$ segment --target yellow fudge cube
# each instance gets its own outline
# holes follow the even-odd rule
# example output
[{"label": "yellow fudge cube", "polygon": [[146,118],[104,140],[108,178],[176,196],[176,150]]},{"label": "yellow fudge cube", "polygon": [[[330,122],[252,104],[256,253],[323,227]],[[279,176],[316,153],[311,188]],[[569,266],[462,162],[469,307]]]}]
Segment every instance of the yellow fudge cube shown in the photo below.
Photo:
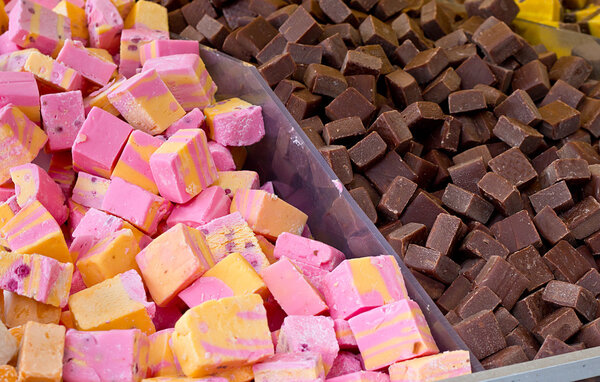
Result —
[{"label": "yellow fudge cube", "polygon": [[146,300],[143,284],[137,272],[132,270],[116,276],[70,296],[69,306],[73,316],[76,329],[90,331],[137,328],[146,334],[151,334],[155,332],[155,327],[148,312],[149,304]]},{"label": "yellow fudge cube", "polygon": [[139,274],[139,269],[135,260],[135,256],[139,253],[140,249],[138,242],[132,231],[128,229],[124,229],[111,234],[102,240],[95,245],[86,253],[85,257],[77,261],[77,266],[82,276],[85,285],[89,287],[129,270],[136,270]]},{"label": "yellow fudge cube", "polygon": [[182,371],[178,366],[178,361],[176,361],[172,350],[170,344],[171,337],[174,330],[173,328],[169,328],[157,332],[149,336],[148,335],[149,347],[148,363],[149,373],[152,377],[173,377],[184,376]]},{"label": "yellow fudge cube", "polygon": [[10,328],[14,328],[25,324],[30,321],[46,324],[58,324],[59,322],[61,312],[61,308],[39,302],[27,297],[21,296],[11,292],[5,292],[5,324]]},{"label": "yellow fudge cube", "polygon": [[254,375],[253,370],[251,365],[240,367],[233,369],[227,370],[213,375],[216,377],[226,378],[230,382],[249,382],[254,379]]},{"label": "yellow fudge cube", "polygon": [[274,350],[262,298],[255,294],[208,301],[188,310],[176,323],[172,339],[173,350],[179,361],[183,371],[189,377],[197,377],[206,376],[229,369],[251,365],[273,354]]},{"label": "yellow fudge cube", "polygon": [[65,339],[65,327],[53,324],[42,324],[34,322],[29,322],[25,324],[17,368],[19,381],[28,382],[61,381],[63,365],[63,358]]},{"label": "yellow fudge cube", "polygon": [[135,0],[110,0],[117,9],[123,20],[124,19],[125,19],[131,10],[135,2]]},{"label": "yellow fudge cube", "polygon": [[208,245],[204,236],[200,231],[182,224],[177,224],[154,240],[142,251],[135,257],[145,283],[154,301],[160,306],[166,306],[177,294],[188,286],[215,264]]},{"label": "yellow fudge cube", "polygon": [[67,17],[70,21],[72,39],[81,41],[84,45],[87,43],[89,36],[86,17],[85,10],[66,0],[61,0],[53,9],[54,12]]},{"label": "yellow fudge cube", "polygon": [[213,184],[214,186],[218,186],[224,189],[227,195],[235,195],[238,189],[255,189],[259,187],[259,177],[257,172],[245,170],[243,171],[222,171],[218,172],[219,175],[217,180]]},{"label": "yellow fudge cube", "polygon": [[149,1],[141,0],[136,2],[124,21],[124,29],[131,29],[143,27],[154,30],[169,32],[168,21],[168,16],[167,9],[159,4]]},{"label": "yellow fudge cube", "polygon": [[516,2],[520,10],[517,16],[519,18],[534,21],[560,21],[561,19],[562,6],[559,0],[523,0]]},{"label": "yellow fudge cube", "polygon": [[5,382],[17,382],[18,378],[18,375],[16,370],[13,366],[7,365],[4,365],[0,366],[0,381]]}]

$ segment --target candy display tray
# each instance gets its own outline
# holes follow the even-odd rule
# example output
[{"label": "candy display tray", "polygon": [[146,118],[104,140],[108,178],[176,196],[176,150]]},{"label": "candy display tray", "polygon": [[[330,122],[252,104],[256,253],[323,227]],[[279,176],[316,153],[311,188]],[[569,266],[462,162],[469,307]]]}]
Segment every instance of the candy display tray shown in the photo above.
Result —
[{"label": "candy display tray", "polygon": [[[260,142],[248,148],[248,158],[245,168],[259,172],[261,181],[272,181],[277,194],[309,215],[308,224],[314,237],[340,249],[350,258],[383,255],[393,255],[400,264],[409,294],[420,306],[430,326],[433,335],[441,351],[468,349],[438,308],[385,239],[356,203],[293,118],[253,66],[210,48],[201,47],[201,56],[218,87],[217,98],[239,97],[262,107],[266,132],[265,138]],[[473,375],[456,378],[452,380],[478,381],[482,380],[505,381],[558,381],[579,380],[600,375],[600,347],[486,371],[472,354],[471,356]],[[552,36],[559,39],[566,52],[568,41],[562,31],[546,28],[541,36]],[[543,27],[536,24],[527,26],[533,28]]]}]

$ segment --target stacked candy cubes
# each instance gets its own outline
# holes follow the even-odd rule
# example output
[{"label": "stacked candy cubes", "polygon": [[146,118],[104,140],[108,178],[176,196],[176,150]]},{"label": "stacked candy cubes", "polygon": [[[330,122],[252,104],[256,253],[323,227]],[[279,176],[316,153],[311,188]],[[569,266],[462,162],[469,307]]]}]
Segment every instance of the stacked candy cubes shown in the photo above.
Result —
[{"label": "stacked candy cubes", "polygon": [[[47,1],[13,0],[0,13],[0,92],[0,181],[1,187],[0,224],[0,310],[0,380],[5,381],[257,381],[385,381],[432,380],[470,373],[468,351],[439,352],[420,308],[408,296],[398,264],[391,255],[347,260],[341,251],[307,237],[307,215],[278,197],[268,183],[261,188],[257,172],[240,170],[246,155],[244,147],[262,140],[265,131],[261,108],[236,97],[215,102],[216,87],[199,56],[198,42],[169,40],[166,8],[153,2],[128,0]],[[52,157],[47,168],[36,158],[43,148]]]}]

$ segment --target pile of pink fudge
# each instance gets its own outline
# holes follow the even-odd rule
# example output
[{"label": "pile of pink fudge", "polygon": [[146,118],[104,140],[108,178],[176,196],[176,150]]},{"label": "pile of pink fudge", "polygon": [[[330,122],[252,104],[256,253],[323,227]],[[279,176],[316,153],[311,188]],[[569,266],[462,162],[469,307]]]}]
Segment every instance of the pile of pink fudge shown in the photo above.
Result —
[{"label": "pile of pink fudge", "polygon": [[318,381],[345,382],[431,381],[471,373],[468,350],[440,352],[419,306],[409,298],[398,263],[391,255],[348,259],[339,250],[311,238],[307,215],[277,196],[271,182],[261,183],[256,172],[242,169],[247,155],[245,147],[259,142],[266,134],[261,107],[233,97],[216,102],[217,88],[200,57],[198,41],[169,40],[165,7],[149,2],[90,0],[86,2],[12,0],[0,13],[0,104],[0,381],[138,381],[287,382]]}]

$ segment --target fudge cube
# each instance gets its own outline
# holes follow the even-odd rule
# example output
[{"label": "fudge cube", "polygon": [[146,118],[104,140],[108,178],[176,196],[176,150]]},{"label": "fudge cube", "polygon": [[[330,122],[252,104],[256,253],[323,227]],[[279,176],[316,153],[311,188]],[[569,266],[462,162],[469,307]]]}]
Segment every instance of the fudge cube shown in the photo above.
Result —
[{"label": "fudge cube", "polygon": [[145,233],[149,235],[154,235],[157,230],[159,222],[167,215],[171,208],[171,204],[165,199],[127,182],[119,178],[114,178],[111,182],[102,203],[102,210],[126,220]]},{"label": "fudge cube", "polygon": [[196,54],[178,54],[162,57],[149,59],[144,64],[143,71],[155,70],[158,75],[185,111],[190,111],[195,108],[203,109],[215,102],[215,95],[217,88],[200,57]]},{"label": "fudge cube", "polygon": [[12,104],[17,107],[32,121],[38,123],[40,122],[40,99],[38,87],[34,75],[27,72],[0,72],[0,94],[4,95],[0,103],[0,108],[8,104]]},{"label": "fudge cube", "polygon": [[10,168],[31,162],[38,154],[41,149],[47,142],[47,135],[20,110],[12,104],[8,104],[0,109],[0,147],[4,148],[0,152],[0,185],[10,179]]},{"label": "fudge cube", "polygon": [[35,200],[41,203],[56,221],[60,226],[68,219],[68,209],[65,204],[65,198],[61,189],[48,174],[47,172],[36,164],[31,163],[14,167],[10,170],[11,178],[15,186],[15,190],[17,202],[21,208]]},{"label": "fudge cube", "polygon": [[69,308],[72,313],[76,330],[88,331],[137,328],[146,334],[151,334],[155,332],[155,328],[151,318],[154,313],[155,304],[147,301],[143,281],[135,270],[131,270],[69,296]]},{"label": "fudge cube", "polygon": [[148,337],[138,329],[95,331],[80,331],[71,329],[66,332],[63,374],[63,382],[71,382],[92,380],[105,381],[103,380],[139,381],[146,377],[148,362]]},{"label": "fudge cube", "polygon": [[149,346],[148,355],[148,375],[151,377],[165,377],[184,376],[183,372],[180,367],[171,348],[170,343],[171,338],[174,328],[168,328],[152,334],[148,337]]},{"label": "fudge cube", "polygon": [[102,204],[105,196],[111,183],[111,181],[107,179],[81,171],[77,173],[77,179],[72,192],[72,200],[75,202],[80,204],[85,207],[98,209],[102,208]]},{"label": "fudge cube", "polygon": [[85,119],[82,94],[80,90],[61,93],[48,94],[41,97],[41,111],[44,129],[48,137],[48,147],[51,152],[71,149],[79,130],[82,126]]},{"label": "fudge cube", "polygon": [[389,370],[391,382],[402,382],[408,380],[438,380],[466,375],[471,373],[470,357],[468,351],[458,350],[413,359],[396,363],[390,366]]},{"label": "fudge cube", "polygon": [[260,185],[259,175],[254,171],[249,171],[219,171],[217,180],[212,185],[218,186],[224,189],[226,194],[232,198],[239,189],[258,189]]},{"label": "fudge cube", "polygon": [[[200,109],[195,108],[190,111],[183,117],[168,127],[163,133],[165,137],[169,138],[179,130],[188,129],[192,129],[201,128],[205,131],[205,119],[204,115]],[[211,143],[216,143],[211,141],[209,143],[209,151],[211,148]],[[213,152],[211,149],[211,155]],[[218,165],[216,169],[219,169]],[[214,158],[216,164],[216,159]]]},{"label": "fudge cube", "polygon": [[216,186],[212,186],[202,191],[188,203],[176,205],[167,220],[167,226],[171,227],[179,223],[185,224],[189,226],[196,227],[207,224],[216,219],[229,214],[231,200],[222,188]]},{"label": "fudge cube", "polygon": [[120,153],[133,129],[131,126],[109,113],[97,107],[93,107],[88,115],[79,132],[72,147],[72,151],[74,168],[78,171],[83,171],[93,175],[97,175],[109,179]]},{"label": "fudge cube", "polygon": [[18,375],[18,380],[23,382],[34,381],[60,381],[62,377],[63,365],[63,356],[65,344],[65,327],[53,324],[42,324],[34,322],[27,322],[24,327],[19,354],[17,367]]},{"label": "fudge cube", "polygon": [[324,296],[330,309],[331,317],[335,319],[347,319],[365,311],[401,300],[408,299],[408,295],[400,269],[395,259],[391,256],[378,256],[374,257],[367,257],[345,260],[335,269],[324,278],[323,285]]},{"label": "fudge cube", "polygon": [[91,93],[86,97],[84,99],[84,108],[87,116],[93,107],[97,107],[115,116],[119,116],[120,114],[118,110],[111,104],[108,98],[108,95],[124,82],[127,79],[124,77],[119,77],[112,80],[105,85],[101,88]]},{"label": "fudge cube", "polygon": [[390,365],[397,362],[438,353],[438,349],[422,312],[417,303],[411,300],[404,299],[360,314],[350,319],[349,324],[356,339],[367,370],[376,370]]},{"label": "fudge cube", "polygon": [[221,298],[245,295],[256,293],[266,298],[268,295],[267,285],[250,264],[240,253],[232,253],[211,268],[193,283],[188,287],[179,293],[179,297],[190,307],[196,306],[210,300],[217,300]]},{"label": "fudge cube", "polygon": [[211,300],[188,310],[176,324],[172,339],[173,350],[186,376],[191,377],[209,376],[215,373],[251,365],[260,361],[274,353],[273,345],[267,321],[267,317],[262,298],[256,294],[229,297],[218,300]]},{"label": "fudge cube", "polygon": [[6,326],[12,329],[20,327],[30,321],[45,324],[58,324],[61,313],[61,308],[51,305],[41,303],[30,298],[6,291],[4,294],[5,298],[4,304],[5,312],[4,318]]},{"label": "fudge cube", "polygon": [[327,271],[331,271],[341,263],[345,258],[344,253],[324,243],[287,232],[283,232],[276,240],[274,252],[274,257],[279,259],[285,256],[293,261],[303,263],[320,268]]},{"label": "fudge cube", "polygon": [[137,74],[128,79],[107,95],[109,101],[132,126],[147,133],[154,135],[162,133],[172,124],[184,116],[185,112],[164,83],[160,78],[155,70],[149,70]]},{"label": "fudge cube", "polygon": [[123,28],[123,20],[116,7],[110,0],[91,0],[85,2],[85,11],[87,19],[90,46],[96,48],[100,48],[108,50],[112,54],[117,54],[119,46],[119,35]]},{"label": "fudge cube", "polygon": [[61,0],[52,10],[56,13],[70,20],[71,36],[72,40],[63,41],[63,46],[69,41],[77,41],[86,44],[89,38],[89,33],[87,27],[87,21],[83,2],[76,4],[66,0]]},{"label": "fudge cube", "polygon": [[[16,354],[18,350],[18,343],[16,339],[9,331],[2,321],[0,321],[0,364],[8,364],[11,360]],[[0,378],[2,375],[0,372]]]},{"label": "fudge cube", "polygon": [[272,240],[277,239],[282,233],[287,232],[300,236],[309,217],[301,211],[274,195],[262,190],[240,189],[235,195],[232,201],[230,211],[233,212],[239,211],[248,224],[255,233],[260,234]]},{"label": "fudge cube", "polygon": [[82,76],[73,69],[66,66],[47,55],[34,51],[27,57],[22,70],[32,73],[41,85],[45,85],[54,91],[74,91],[82,88]]},{"label": "fudge cube", "polygon": [[39,201],[34,200],[23,208],[0,229],[0,236],[5,239],[12,252],[25,254],[30,253],[39,254],[53,258],[63,263],[68,263],[72,261],[62,230],[55,220]]},{"label": "fudge cube", "polygon": [[209,141],[208,144],[209,150],[212,156],[218,171],[220,172],[236,170],[236,165],[232,154],[230,150],[226,147],[218,143],[213,141]]},{"label": "fudge cube", "polygon": [[151,156],[149,162],[151,171],[161,196],[173,202],[180,203],[185,203],[211,185],[218,177],[216,168],[207,146],[206,134],[200,129],[187,129],[178,131],[157,149]]},{"label": "fudge cube", "polygon": [[118,177],[128,182],[155,194],[158,194],[158,188],[155,182],[151,171],[149,162],[151,156],[164,142],[160,139],[138,130],[132,132],[127,141],[112,173],[110,178]]},{"label": "fudge cube", "polygon": [[163,39],[168,39],[169,37],[167,32],[143,28],[141,29],[124,29],[121,34],[120,41],[119,60],[119,73],[127,78],[129,78],[137,73],[137,69],[141,68],[139,49],[142,45],[154,40]]},{"label": "fudge cube", "polygon": [[98,85],[103,86],[107,85],[111,79],[117,67],[114,63],[108,62],[84,47],[82,43],[77,41],[67,40],[61,50],[57,57],[57,61],[77,71],[82,77],[91,82]]},{"label": "fudge cube", "polygon": [[194,54],[199,55],[199,42],[191,40],[154,40],[141,46],[139,52],[141,64],[144,65],[147,60],[154,58],[162,57],[181,54]]},{"label": "fudge cube", "polygon": [[272,265],[263,270],[261,274],[269,290],[273,295],[275,299],[288,315],[317,315],[325,312],[328,308],[318,290],[313,286],[296,266],[288,259],[284,257]]},{"label": "fudge cube", "polygon": [[209,138],[225,146],[247,146],[255,143],[261,140],[265,134],[264,123],[262,113],[262,108],[251,104],[238,98],[231,98],[206,107],[203,111],[206,117],[206,120],[209,131]]},{"label": "fudge cube", "polygon": [[309,380],[314,381],[323,380],[325,376],[322,359],[320,354],[312,352],[304,352],[302,353],[288,353],[276,354],[253,366],[254,378],[255,382],[263,382],[278,381],[283,382],[290,381]]},{"label": "fudge cube", "polygon": [[142,251],[136,256],[136,260],[146,285],[154,301],[160,306],[165,306],[180,292],[205,273],[208,269],[214,265],[214,261],[204,235],[199,231],[182,224],[178,224],[164,233],[154,240]]},{"label": "fudge cube", "polygon": [[159,4],[149,1],[140,0],[140,1],[135,2],[124,21],[124,28],[143,29],[157,30],[169,33],[167,8]]}]

